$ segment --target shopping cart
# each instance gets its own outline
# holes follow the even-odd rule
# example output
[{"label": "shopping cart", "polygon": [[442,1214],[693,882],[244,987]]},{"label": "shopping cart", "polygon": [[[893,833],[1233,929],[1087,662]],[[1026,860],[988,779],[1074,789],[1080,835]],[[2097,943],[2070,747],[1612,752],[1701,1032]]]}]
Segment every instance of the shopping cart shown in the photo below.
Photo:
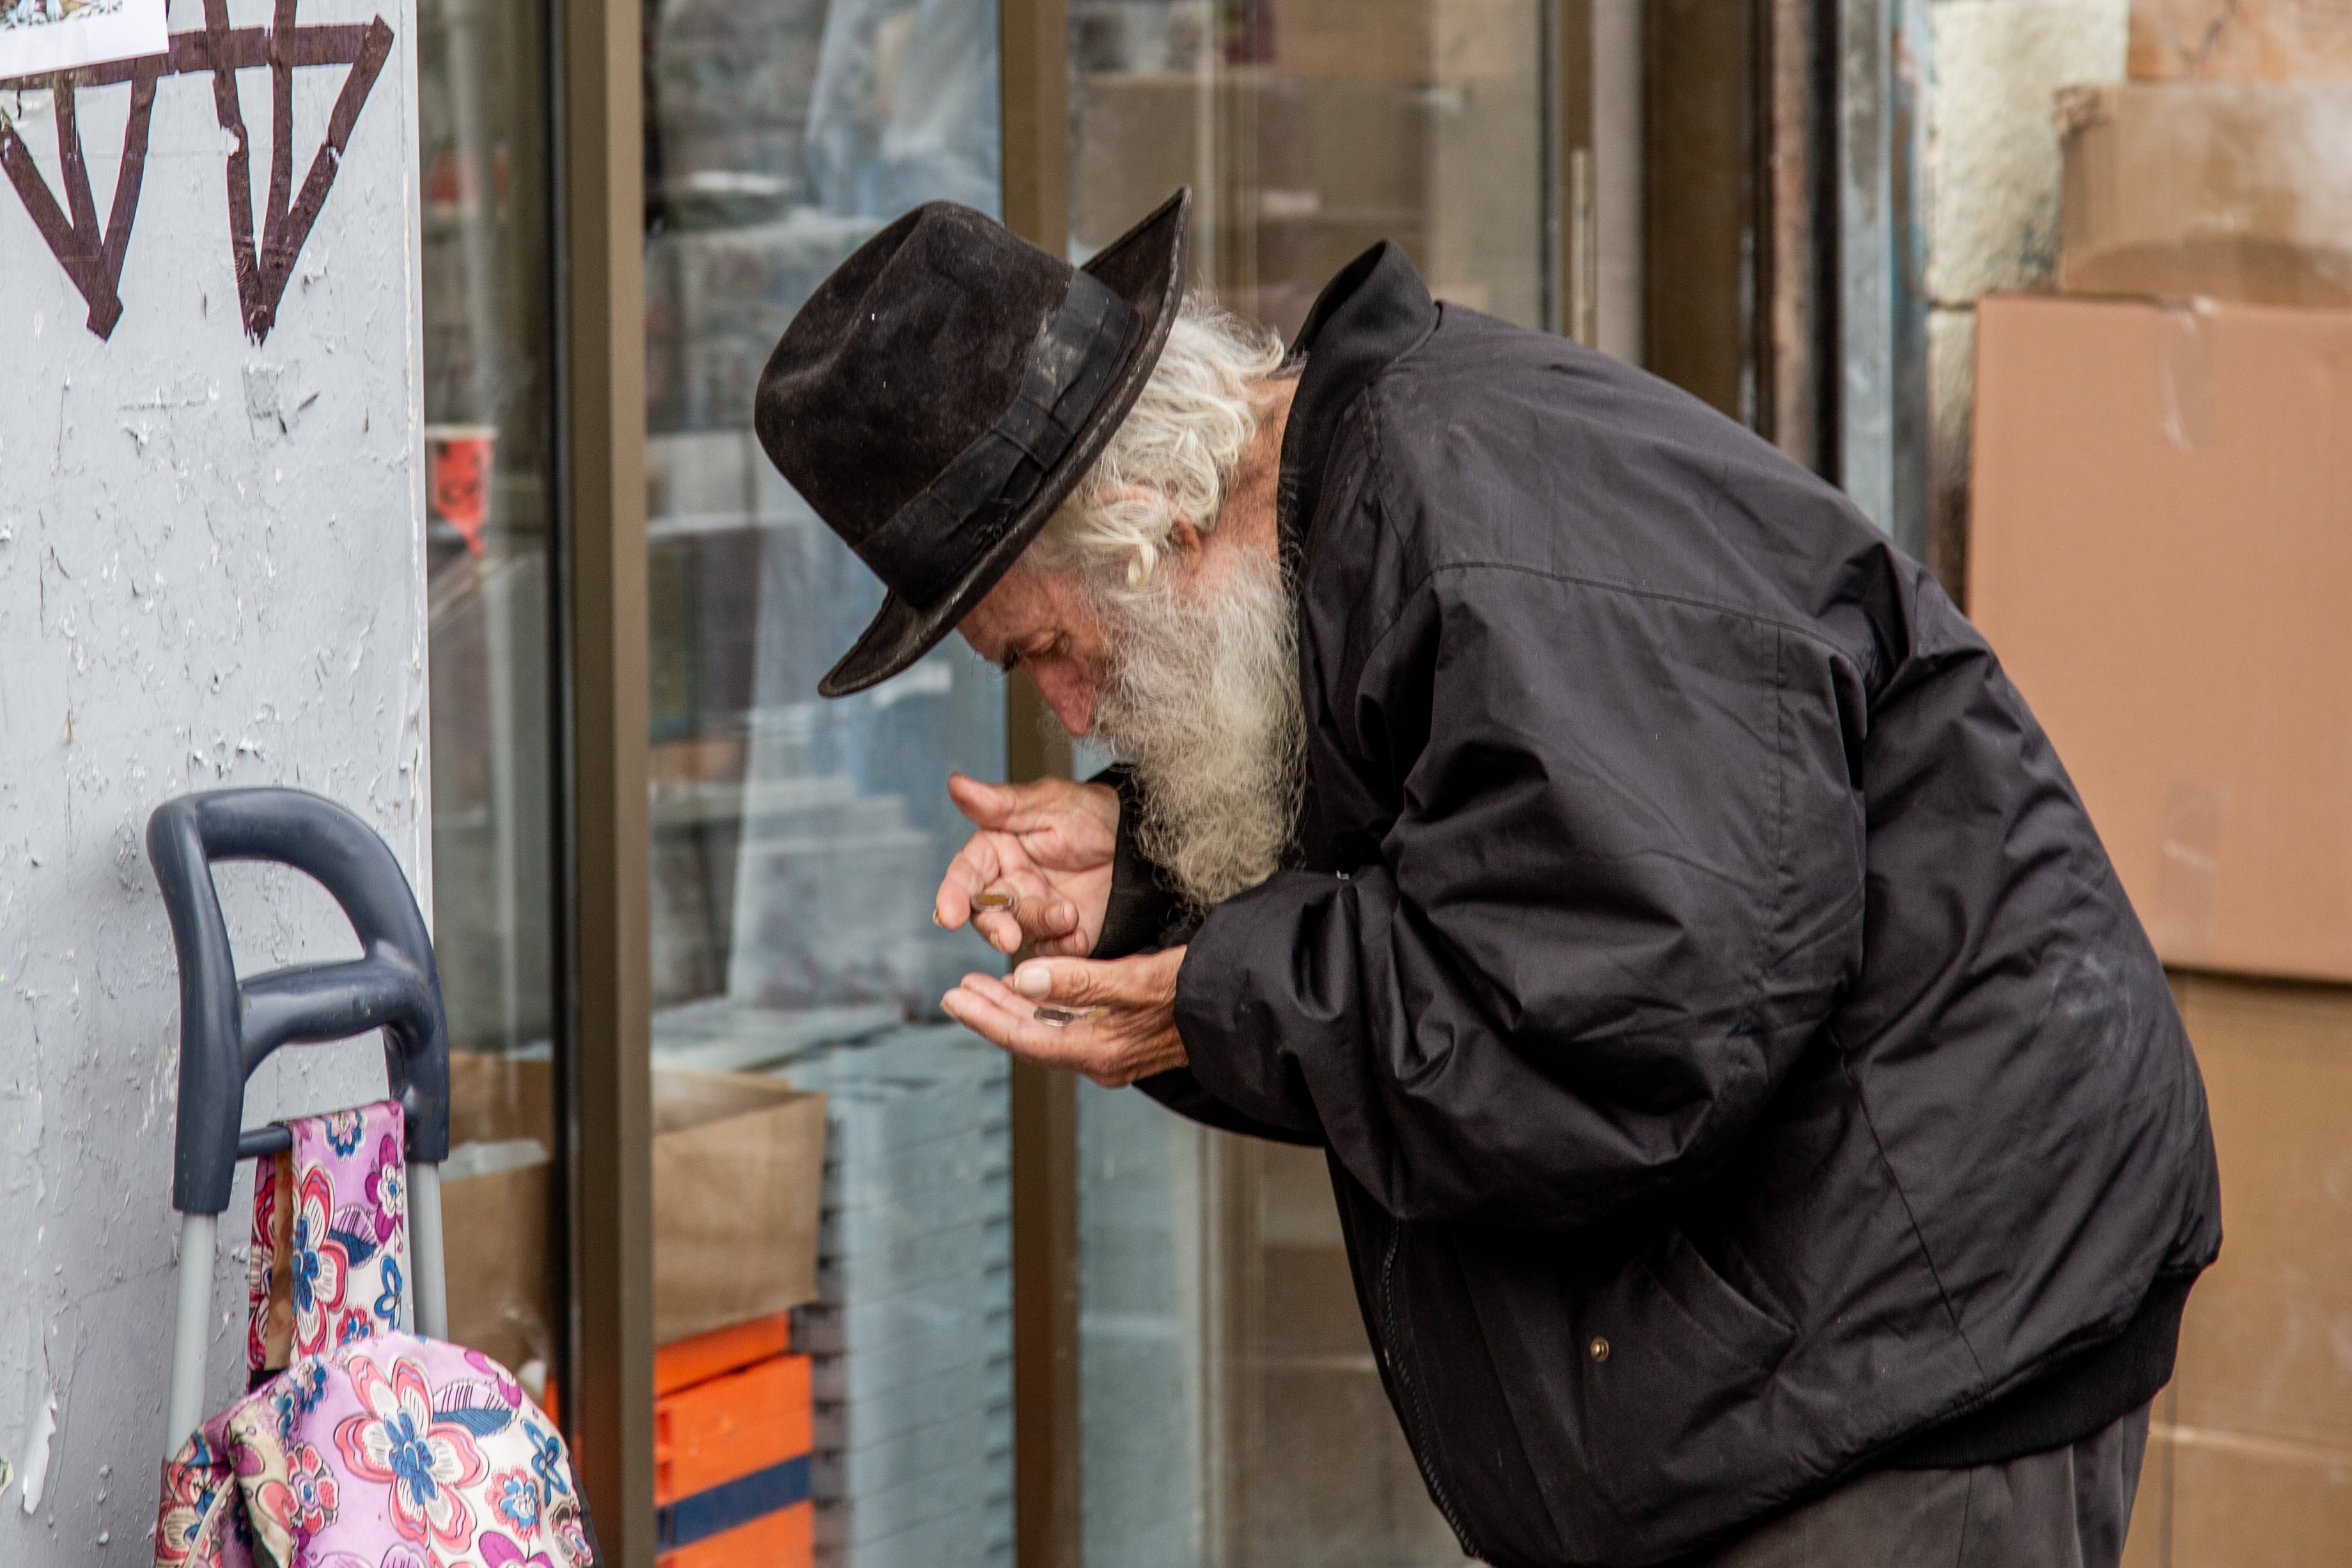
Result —
[{"label": "shopping cart", "polygon": [[[170,1459],[203,1419],[217,1221],[229,1204],[236,1162],[288,1150],[290,1134],[281,1126],[244,1130],[245,1085],[256,1068],[282,1045],[339,1040],[381,1029],[390,1097],[400,1102],[405,1121],[411,1331],[439,1340],[447,1334],[438,1170],[449,1149],[448,1039],[431,943],[410,887],[389,847],[356,815],[319,796],[293,789],[243,789],[193,794],[163,804],[150,818],[146,846],[169,912],[180,977],[182,1019],[173,1203],[183,1218],[165,1458]],[[284,864],[316,880],[340,904],[364,951],[357,960],[286,967],[240,981],[210,867],[222,860]]]}]

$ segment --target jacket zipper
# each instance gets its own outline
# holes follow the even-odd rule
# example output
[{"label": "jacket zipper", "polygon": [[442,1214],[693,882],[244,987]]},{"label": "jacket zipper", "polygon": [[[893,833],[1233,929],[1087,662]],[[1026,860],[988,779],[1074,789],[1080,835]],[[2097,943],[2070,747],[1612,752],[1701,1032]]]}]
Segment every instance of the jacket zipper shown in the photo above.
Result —
[{"label": "jacket zipper", "polygon": [[1484,1561],[1484,1553],[1478,1550],[1441,1476],[1436,1463],[1434,1440],[1421,1394],[1410,1368],[1411,1356],[1406,1354],[1399,1336],[1391,1273],[1402,1245],[1402,1225],[1391,1218],[1390,1237],[1381,1269],[1381,1292],[1384,1337],[1389,1360],[1411,1411],[1414,1439],[1411,1444],[1418,1468],[1433,1501],[1468,1557]]}]

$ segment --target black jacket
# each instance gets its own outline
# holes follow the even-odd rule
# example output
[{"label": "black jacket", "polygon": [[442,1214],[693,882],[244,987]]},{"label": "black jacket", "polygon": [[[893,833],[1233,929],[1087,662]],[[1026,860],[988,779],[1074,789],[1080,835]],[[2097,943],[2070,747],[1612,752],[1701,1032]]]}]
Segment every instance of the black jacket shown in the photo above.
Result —
[{"label": "black jacket", "polygon": [[[1818,477],[1671,386],[1571,343],[1432,301],[1401,251],[1383,246],[1333,281],[1301,334],[1306,365],[1284,444],[1283,531],[1298,584],[1310,779],[1299,865],[1215,907],[1191,936],[1176,1009],[1192,1066],[1144,1087],[1204,1122],[1326,1146],[1378,1364],[1434,1499],[1471,1553],[1500,1565],[1652,1564],[1710,1544],[1863,1469],[1980,1461],[2068,1442],[2145,1403],[2168,1376],[2187,1283],[2219,1250],[2218,1185],[2201,1083],[2163,975],[2057,757],[1984,642],[1928,577]],[[1145,946],[1171,907],[1128,840],[1101,954]]]}]

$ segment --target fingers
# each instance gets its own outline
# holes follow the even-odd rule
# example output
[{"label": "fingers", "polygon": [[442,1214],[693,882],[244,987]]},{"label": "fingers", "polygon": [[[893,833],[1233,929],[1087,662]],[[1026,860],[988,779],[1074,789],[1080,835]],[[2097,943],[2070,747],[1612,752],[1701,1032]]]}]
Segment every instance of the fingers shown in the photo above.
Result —
[{"label": "fingers", "polygon": [[957,772],[947,780],[950,799],[967,818],[982,828],[1015,834],[1034,833],[1058,828],[1065,833],[1080,834],[1082,823],[1097,836],[1115,834],[1119,813],[1117,792],[1106,786],[1048,778],[1024,784],[991,784]]},{"label": "fingers", "polygon": [[[1002,870],[982,886],[954,890],[961,907],[969,913],[974,929],[1000,951],[1010,954],[1027,943],[1075,938],[1081,915],[1076,904],[1057,892],[1044,877],[1001,856],[993,857]],[[954,926],[936,904],[935,915],[942,925]],[[989,907],[1010,898],[1010,906]],[[945,904],[947,889],[943,888],[940,904]]]},{"label": "fingers", "polygon": [[1002,831],[1018,832],[1034,830],[1051,811],[1055,786],[1066,787],[1062,779],[1045,779],[1028,784],[991,784],[957,772],[949,776],[948,791],[959,810],[979,827]]},{"label": "fingers", "polygon": [[[990,974],[970,974],[940,1004],[949,1016],[1014,1055],[1050,1067],[1076,1071],[1107,1087],[1118,1087],[1186,1062],[1187,1055],[1171,1011],[1183,948],[1108,962],[1066,960],[1023,965],[1024,991]],[[1040,987],[1053,1008],[1087,1015],[1048,1023],[1038,1017]],[[1081,1001],[1081,993],[1102,999]]]},{"label": "fingers", "polygon": [[1082,928],[1076,928],[1059,936],[1033,938],[1031,946],[1034,954],[1045,956],[1085,957],[1094,947],[1094,938]]},{"label": "fingers", "polygon": [[1060,1030],[1036,1020],[1034,1004],[1015,993],[993,976],[972,974],[942,998],[942,1009],[960,1023],[995,1044],[1024,1058],[1056,1068],[1085,1071],[1093,1066],[1092,1031],[1080,1025]]},{"label": "fingers", "polygon": [[989,832],[975,833],[950,862],[935,897],[933,917],[938,925],[950,930],[960,929],[971,915],[971,896],[992,884],[1003,870],[998,840]]},{"label": "fingers", "polygon": [[1009,988],[1033,1004],[1048,1004],[1070,1009],[1103,1006],[1118,1008],[1166,1008],[1173,1002],[1176,974],[1183,959],[1183,947],[1118,959],[1034,958],[1019,966],[1008,978]]},{"label": "fingers", "polygon": [[1017,967],[1009,978],[1010,988],[1032,1003],[1079,1008],[1134,998],[1120,962],[1065,959],[1054,963],[1034,958]]}]

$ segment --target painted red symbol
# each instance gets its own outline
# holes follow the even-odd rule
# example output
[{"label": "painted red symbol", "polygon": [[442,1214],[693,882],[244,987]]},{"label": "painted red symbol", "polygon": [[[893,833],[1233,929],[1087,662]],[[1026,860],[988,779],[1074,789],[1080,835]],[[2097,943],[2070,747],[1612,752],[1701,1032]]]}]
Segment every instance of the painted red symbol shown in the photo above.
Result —
[{"label": "painted red symbol", "polygon": [[[234,139],[226,169],[230,237],[243,326],[257,345],[269,333],[296,260],[326,200],[357,119],[390,52],[393,33],[380,16],[366,24],[297,25],[296,0],[277,0],[271,27],[230,28],[226,0],[205,0],[205,28],[173,36],[165,54],[0,84],[0,89],[52,89],[65,204],[61,208],[12,122],[0,118],[0,162],[36,226],[89,307],[87,325],[100,339],[109,338],[123,309],[118,292],[125,252],[134,225],[156,87],[162,77],[210,73],[219,124]],[[76,114],[77,91],[123,82],[131,87],[130,112],[109,220],[101,230],[97,219]],[[298,192],[293,188],[292,87],[298,68],[348,66],[324,138]],[[268,68],[272,77],[271,165],[258,246],[253,229],[251,157],[236,72]]]}]

